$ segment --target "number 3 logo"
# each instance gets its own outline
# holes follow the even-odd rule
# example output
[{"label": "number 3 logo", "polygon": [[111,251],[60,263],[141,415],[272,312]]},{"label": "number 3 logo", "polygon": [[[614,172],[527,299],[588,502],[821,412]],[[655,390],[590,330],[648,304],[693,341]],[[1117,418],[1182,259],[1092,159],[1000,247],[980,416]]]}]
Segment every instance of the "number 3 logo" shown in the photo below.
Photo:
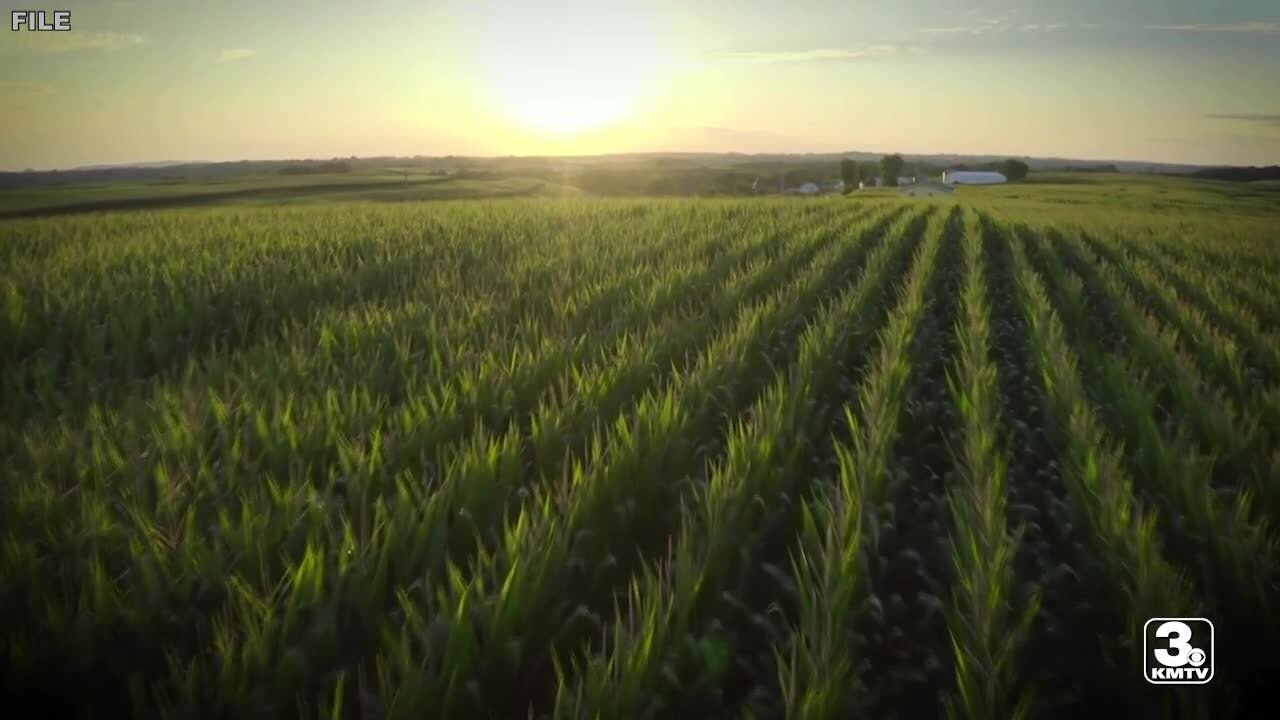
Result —
[{"label": "number 3 logo", "polygon": [[[1153,651],[1156,658],[1161,664],[1167,667],[1181,667],[1191,660],[1192,652],[1200,652],[1191,646],[1188,641],[1191,637],[1191,629],[1184,622],[1171,621],[1160,624],[1155,633],[1157,637],[1168,638],[1169,651],[1157,648]],[[1199,661],[1203,663],[1203,652]]]}]

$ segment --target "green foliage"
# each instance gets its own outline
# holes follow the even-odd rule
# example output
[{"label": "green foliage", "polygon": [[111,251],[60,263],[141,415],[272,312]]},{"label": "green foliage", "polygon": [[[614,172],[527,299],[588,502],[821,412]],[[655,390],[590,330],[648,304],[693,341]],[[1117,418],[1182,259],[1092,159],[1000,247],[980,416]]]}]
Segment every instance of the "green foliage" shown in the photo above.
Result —
[{"label": "green foliage", "polygon": [[1026,178],[1030,169],[1027,163],[1016,159],[1008,159],[1001,164],[1000,169],[1009,181],[1019,181]]},{"label": "green foliage", "polygon": [[851,159],[846,158],[841,160],[840,167],[840,175],[846,189],[856,189],[861,181],[862,177],[861,168],[857,162]]},{"label": "green foliage", "polygon": [[895,154],[884,156],[881,161],[880,166],[881,177],[884,185],[888,187],[894,187],[898,186],[898,179],[903,173],[905,166],[905,161],[901,155]]},{"label": "green foliage", "polygon": [[[1262,649],[1275,640],[1276,530],[1280,501],[1280,261],[1266,199],[1236,199],[1225,214],[1177,184],[1048,186],[1038,177],[1015,188],[966,188],[939,204],[870,199],[667,200],[571,199],[197,208],[0,221],[0,617],[4,692],[33,694],[53,714],[192,717],[780,717],[916,716],[917,706],[963,718],[1076,715],[1088,709],[1073,685],[1161,715],[1227,716],[1270,690],[1247,679],[1275,674]],[[1220,695],[1151,691],[1136,673],[1146,617],[1199,614],[1252,618],[1255,637],[1221,636]],[[1038,664],[1047,647],[1070,654],[1071,665]],[[926,677],[936,692],[902,697]]]}]

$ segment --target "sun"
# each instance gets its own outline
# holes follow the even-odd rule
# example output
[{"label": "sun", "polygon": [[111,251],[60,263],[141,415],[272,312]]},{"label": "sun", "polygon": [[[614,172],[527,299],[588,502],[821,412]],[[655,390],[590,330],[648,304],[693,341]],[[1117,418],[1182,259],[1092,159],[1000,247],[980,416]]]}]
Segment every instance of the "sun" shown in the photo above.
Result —
[{"label": "sun", "polygon": [[513,120],[532,129],[560,134],[570,134],[605,125],[621,118],[636,105],[645,93],[650,77],[645,67],[638,64],[623,64],[602,59],[584,48],[565,48],[542,56],[522,67],[512,67],[494,72],[492,88],[496,101]]},{"label": "sun", "polygon": [[627,116],[656,88],[663,63],[647,19],[637,9],[597,8],[586,5],[554,12],[506,11],[492,16],[483,33],[480,58],[483,65],[484,90],[501,113],[518,126],[544,134],[566,136],[606,126]]}]

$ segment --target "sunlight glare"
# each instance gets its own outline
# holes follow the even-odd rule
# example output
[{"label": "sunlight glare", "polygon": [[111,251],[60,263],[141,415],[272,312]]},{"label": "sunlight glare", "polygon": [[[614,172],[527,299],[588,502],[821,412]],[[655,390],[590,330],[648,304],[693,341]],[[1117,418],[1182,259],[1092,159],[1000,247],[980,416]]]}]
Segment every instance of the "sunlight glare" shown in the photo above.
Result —
[{"label": "sunlight glare", "polygon": [[603,7],[573,4],[557,12],[542,8],[505,8],[488,16],[480,49],[489,93],[504,115],[527,129],[558,135],[571,135],[615,122],[637,107],[658,82],[662,62],[651,26],[639,8]]}]

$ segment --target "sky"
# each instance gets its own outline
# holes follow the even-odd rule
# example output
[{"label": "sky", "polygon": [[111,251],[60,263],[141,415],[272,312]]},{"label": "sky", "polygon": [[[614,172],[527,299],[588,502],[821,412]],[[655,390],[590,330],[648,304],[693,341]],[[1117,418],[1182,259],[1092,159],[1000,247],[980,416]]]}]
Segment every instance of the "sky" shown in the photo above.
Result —
[{"label": "sky", "polygon": [[0,33],[0,170],[61,168],[112,163],[401,155],[525,155],[660,151],[705,152],[876,152],[984,154],[1209,164],[1280,164],[1280,3],[1276,0],[917,0],[791,0],[785,3],[744,0],[496,0],[242,1],[0,0],[6,17],[15,9],[70,10],[70,31]]}]

